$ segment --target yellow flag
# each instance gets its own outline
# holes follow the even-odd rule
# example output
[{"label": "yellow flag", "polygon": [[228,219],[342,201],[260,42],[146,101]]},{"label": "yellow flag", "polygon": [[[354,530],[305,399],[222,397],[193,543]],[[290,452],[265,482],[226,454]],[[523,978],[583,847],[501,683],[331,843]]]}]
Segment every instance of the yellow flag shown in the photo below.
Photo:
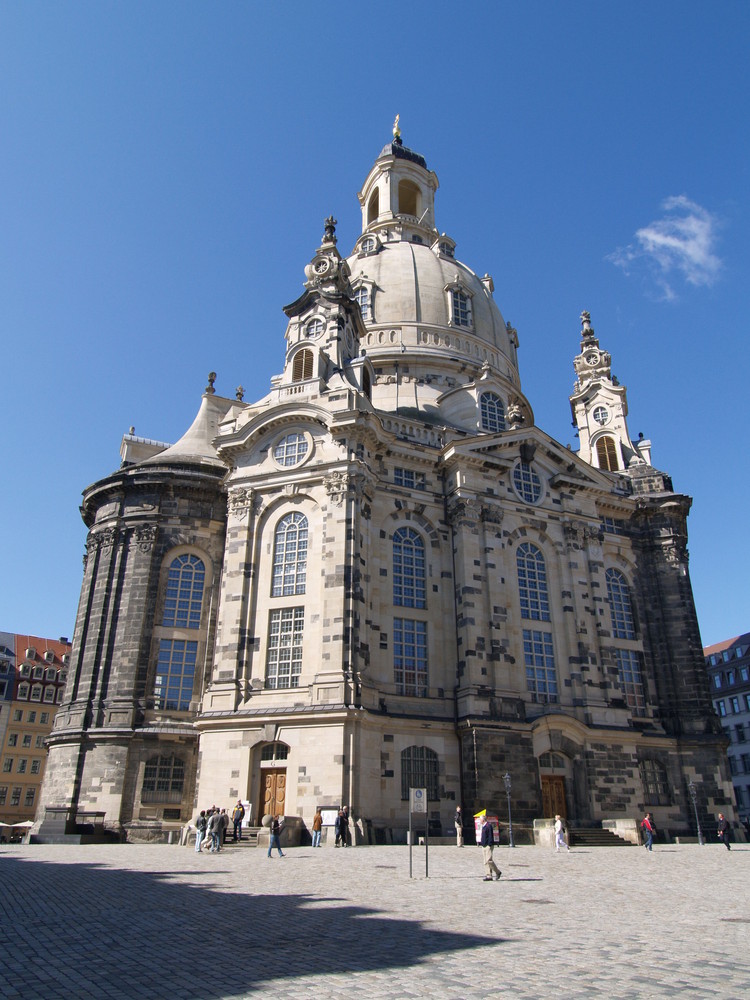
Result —
[{"label": "yellow flag", "polygon": [[479,812],[475,814],[474,813],[474,818],[479,818],[486,815],[486,808]]}]

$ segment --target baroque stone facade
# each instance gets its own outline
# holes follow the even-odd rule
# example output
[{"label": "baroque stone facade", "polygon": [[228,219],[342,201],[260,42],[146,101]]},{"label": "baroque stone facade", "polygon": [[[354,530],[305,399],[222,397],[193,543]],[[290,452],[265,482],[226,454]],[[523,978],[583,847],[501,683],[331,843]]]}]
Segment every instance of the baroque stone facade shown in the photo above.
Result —
[{"label": "baroque stone facade", "polygon": [[530,838],[533,820],[561,812],[579,826],[654,811],[660,828],[674,834],[691,832],[690,778],[700,790],[701,811],[731,810],[724,737],[711,707],[688,571],[686,521],[690,503],[651,462],[650,442],[629,439],[625,396],[584,312],[572,407],[582,447],[574,454],[537,427],[517,369],[518,332],[499,313],[491,276],[480,277],[455,258],[456,243],[434,226],[435,175],[396,135],[378,157],[361,190],[362,233],[348,259],[339,254],[333,218],[305,271],[304,293],[289,306],[283,369],[258,403],[217,396],[212,373],[193,426],[173,446],[125,435],[120,470],[86,490],[82,511],[89,530],[70,679],[52,736],[43,805],[105,811],[107,826],[134,838],[161,837],[203,805],[243,799],[255,824],[267,812],[283,812],[309,825],[316,807],[350,806],[359,842],[402,840],[407,826],[408,786],[427,787],[431,830],[451,832],[454,809],[505,811],[504,773],[510,773],[518,838]]}]

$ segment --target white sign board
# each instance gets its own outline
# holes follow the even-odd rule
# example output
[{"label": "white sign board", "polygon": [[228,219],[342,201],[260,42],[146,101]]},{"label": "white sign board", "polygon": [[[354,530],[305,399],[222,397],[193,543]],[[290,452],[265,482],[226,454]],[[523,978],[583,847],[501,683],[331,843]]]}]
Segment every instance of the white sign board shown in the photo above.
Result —
[{"label": "white sign board", "polygon": [[410,788],[410,811],[413,813],[427,813],[427,798],[426,789],[422,789]]}]

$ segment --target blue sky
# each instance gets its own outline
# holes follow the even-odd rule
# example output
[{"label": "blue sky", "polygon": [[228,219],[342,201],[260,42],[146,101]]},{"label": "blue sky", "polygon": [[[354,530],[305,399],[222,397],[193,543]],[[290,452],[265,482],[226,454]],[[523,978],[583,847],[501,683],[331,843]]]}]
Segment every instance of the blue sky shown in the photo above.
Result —
[{"label": "blue sky", "polygon": [[297,297],[327,214],[336,215],[341,252],[349,252],[361,228],[357,192],[400,112],[404,143],[422,153],[439,177],[436,224],[457,241],[457,255],[475,271],[494,275],[496,302],[519,332],[521,377],[539,427],[575,448],[569,403],[582,309],[587,309],[616,374],[629,391],[630,429],[653,440],[653,462],[695,501],[690,520],[690,565],[704,645],[750,630],[745,572],[749,545],[745,517],[749,482],[743,388],[748,374],[749,212],[748,141],[750,5],[741,2],[581,3],[237,3],[2,3],[0,7],[0,313],[5,405],[0,450],[5,485],[0,494],[0,628],[53,637],[73,634],[85,531],[77,510],[82,488],[118,468],[120,436],[132,425],[143,436],[174,442],[191,423],[210,370],[218,372],[217,391],[230,397],[241,382],[249,400],[263,395],[283,361],[284,305]]}]

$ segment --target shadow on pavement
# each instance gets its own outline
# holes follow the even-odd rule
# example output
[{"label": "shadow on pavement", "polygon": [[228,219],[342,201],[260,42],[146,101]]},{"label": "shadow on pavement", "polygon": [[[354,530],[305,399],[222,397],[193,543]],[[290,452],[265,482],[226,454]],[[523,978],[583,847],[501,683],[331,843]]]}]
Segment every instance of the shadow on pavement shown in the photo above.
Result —
[{"label": "shadow on pavement", "polygon": [[433,930],[419,922],[378,915],[375,909],[299,894],[259,894],[219,891],[206,884],[190,885],[173,881],[177,874],[200,879],[200,873],[126,871],[87,863],[65,864],[1,856],[0,871],[3,889],[0,900],[0,977],[13,997],[42,990],[45,1000],[116,996],[203,1000],[260,991],[269,980],[418,966],[427,956],[502,943],[501,938]]}]

